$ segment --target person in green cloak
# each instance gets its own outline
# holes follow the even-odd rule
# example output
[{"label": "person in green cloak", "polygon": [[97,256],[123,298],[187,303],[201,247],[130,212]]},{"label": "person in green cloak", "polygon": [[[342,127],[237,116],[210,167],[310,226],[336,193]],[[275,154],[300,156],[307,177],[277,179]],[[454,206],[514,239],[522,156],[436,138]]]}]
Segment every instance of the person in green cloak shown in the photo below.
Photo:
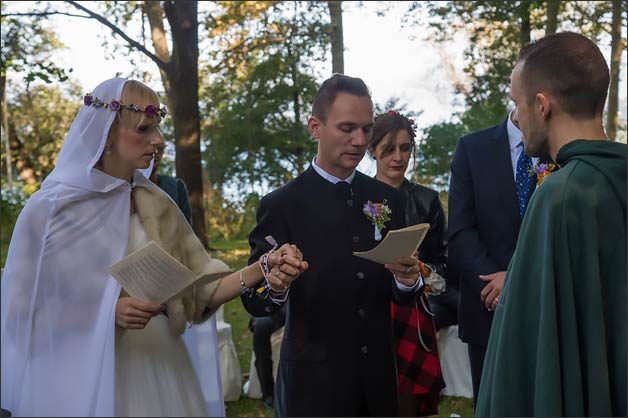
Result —
[{"label": "person in green cloak", "polygon": [[609,83],[609,69],[598,47],[584,36],[569,31],[548,36],[523,47],[511,77],[511,96],[516,105],[516,117],[524,136],[524,151],[531,156],[549,156],[561,168],[548,176],[543,172],[537,176],[544,181],[533,194],[524,218],[516,249],[508,269],[503,290],[495,311],[476,409],[476,416],[627,416],[627,232],[626,211],[628,146],[607,140],[603,126],[603,111]]}]

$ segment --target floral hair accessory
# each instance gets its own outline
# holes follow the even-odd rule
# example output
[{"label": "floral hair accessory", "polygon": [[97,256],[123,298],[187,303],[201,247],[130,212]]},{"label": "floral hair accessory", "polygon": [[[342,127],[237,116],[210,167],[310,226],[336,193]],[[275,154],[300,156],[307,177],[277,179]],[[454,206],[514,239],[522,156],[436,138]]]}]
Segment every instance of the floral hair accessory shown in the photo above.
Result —
[{"label": "floral hair accessory", "polygon": [[83,104],[89,107],[93,107],[98,109],[103,108],[108,108],[112,111],[118,111],[121,109],[127,109],[136,112],[141,112],[151,117],[156,116],[163,118],[167,115],[167,108],[163,105],[160,109],[153,105],[149,105],[143,108],[134,104],[125,105],[115,99],[108,103],[103,102],[102,100],[94,96],[90,93],[86,93],[83,99]]},{"label": "floral hair accessory", "polygon": [[541,185],[545,178],[551,174],[552,172],[556,170],[556,166],[553,162],[544,163],[538,162],[529,169],[530,176],[535,176],[537,181],[537,186]]},{"label": "floral hair accessory", "polygon": [[416,130],[416,125],[414,120],[409,118],[397,111],[393,109],[389,110],[385,113],[389,116],[396,116],[398,115],[405,119],[409,124],[411,128],[413,131]]},{"label": "floral hair accessory", "polygon": [[382,239],[381,231],[385,226],[386,222],[390,221],[390,216],[389,216],[391,212],[390,208],[386,205],[387,202],[385,198],[382,203],[372,203],[370,200],[365,203],[363,207],[363,212],[366,216],[372,223],[375,229],[374,234],[374,238],[377,242]]}]

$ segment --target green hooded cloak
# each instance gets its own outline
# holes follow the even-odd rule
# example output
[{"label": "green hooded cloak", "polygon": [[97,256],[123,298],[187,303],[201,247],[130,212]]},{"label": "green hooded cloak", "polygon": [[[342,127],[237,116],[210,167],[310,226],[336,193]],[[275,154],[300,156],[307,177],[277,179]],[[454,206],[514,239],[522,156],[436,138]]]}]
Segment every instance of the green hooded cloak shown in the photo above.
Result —
[{"label": "green hooded cloak", "polygon": [[534,193],[524,218],[516,250],[509,266],[502,294],[496,309],[490,336],[476,409],[477,416],[627,416],[627,219],[626,206],[627,184],[627,145],[607,141],[577,140],[562,146],[555,160],[561,168],[547,177]]}]

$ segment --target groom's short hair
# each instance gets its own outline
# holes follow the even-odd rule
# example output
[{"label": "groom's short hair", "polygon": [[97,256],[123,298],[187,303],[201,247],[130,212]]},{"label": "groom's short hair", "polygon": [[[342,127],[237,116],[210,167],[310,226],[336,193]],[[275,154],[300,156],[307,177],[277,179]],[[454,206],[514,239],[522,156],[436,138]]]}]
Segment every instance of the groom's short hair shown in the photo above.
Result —
[{"label": "groom's short hair", "polygon": [[562,32],[547,36],[537,41],[529,43],[522,48],[519,54],[518,62],[522,65],[521,76],[522,85],[526,95],[528,104],[532,103],[537,93],[546,91],[556,98],[560,107],[570,116],[579,119],[588,119],[602,115],[606,99],[610,79],[609,68],[600,50],[596,44],[584,36],[573,32]]},{"label": "groom's short hair", "polygon": [[327,112],[335,100],[338,93],[343,92],[362,97],[367,97],[371,98],[370,92],[367,86],[362,79],[340,74],[334,74],[329,79],[325,80],[319,88],[315,96],[312,106],[312,115],[324,122],[327,117]]}]

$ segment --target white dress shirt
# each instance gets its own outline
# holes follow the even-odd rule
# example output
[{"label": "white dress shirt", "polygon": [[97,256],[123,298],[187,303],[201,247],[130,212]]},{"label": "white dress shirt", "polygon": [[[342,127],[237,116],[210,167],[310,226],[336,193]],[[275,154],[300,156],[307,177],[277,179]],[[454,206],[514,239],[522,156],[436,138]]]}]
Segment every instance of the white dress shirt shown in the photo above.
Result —
[{"label": "white dress shirt", "polygon": [[[513,173],[513,177],[516,182],[516,173],[517,161],[520,155],[523,150],[523,134],[519,128],[515,126],[512,120],[512,115],[513,111],[511,111],[508,116],[507,126],[507,130],[509,142],[512,166]],[[532,156],[532,164],[535,165],[538,163],[538,158]]]}]

